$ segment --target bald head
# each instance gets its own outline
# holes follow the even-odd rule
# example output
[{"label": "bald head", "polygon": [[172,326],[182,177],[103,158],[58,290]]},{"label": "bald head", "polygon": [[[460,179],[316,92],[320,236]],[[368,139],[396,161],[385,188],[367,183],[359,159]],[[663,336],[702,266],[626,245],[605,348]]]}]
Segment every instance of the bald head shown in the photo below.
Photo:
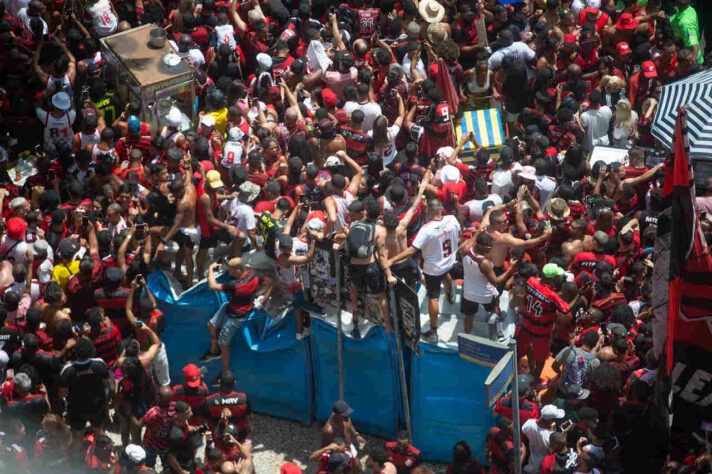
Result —
[{"label": "bald head", "polygon": [[298,114],[295,108],[293,107],[289,107],[285,112],[285,122],[289,125],[294,125],[298,119]]},{"label": "bald head", "polygon": [[224,461],[221,466],[221,473],[226,474],[233,474],[237,472],[237,470],[234,462],[230,461]]},{"label": "bald head", "polygon": [[354,42],[353,46],[353,49],[354,53],[358,56],[364,56],[368,50],[368,46],[367,42],[363,39],[358,39]]},{"label": "bald head", "polygon": [[172,398],[172,390],[170,386],[161,386],[159,389],[159,404],[162,406],[167,406],[170,402]]},{"label": "bald head", "polygon": [[570,64],[567,68],[567,74],[569,77],[571,79],[580,77],[582,73],[581,67],[577,64],[573,63],[575,64]]}]

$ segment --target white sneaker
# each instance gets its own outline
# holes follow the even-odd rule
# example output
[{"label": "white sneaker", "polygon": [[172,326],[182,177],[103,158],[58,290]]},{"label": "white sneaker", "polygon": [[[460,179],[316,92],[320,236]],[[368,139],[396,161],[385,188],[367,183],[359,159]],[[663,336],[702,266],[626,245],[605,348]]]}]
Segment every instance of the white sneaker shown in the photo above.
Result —
[{"label": "white sneaker", "polygon": [[304,329],[301,333],[297,332],[295,337],[297,338],[295,339],[300,341],[310,336],[311,333],[310,328],[304,328]]}]

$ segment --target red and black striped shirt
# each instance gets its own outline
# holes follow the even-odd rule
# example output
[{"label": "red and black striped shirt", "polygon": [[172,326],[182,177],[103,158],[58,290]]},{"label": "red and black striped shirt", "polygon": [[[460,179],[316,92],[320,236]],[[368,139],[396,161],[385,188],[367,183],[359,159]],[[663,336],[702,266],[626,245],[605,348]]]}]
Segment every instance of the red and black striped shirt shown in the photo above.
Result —
[{"label": "red and black striped shirt", "polygon": [[105,325],[99,330],[90,332],[89,337],[95,346],[96,352],[96,356],[104,360],[108,367],[112,367],[118,358],[120,353],[121,339],[121,335],[115,324],[111,323],[109,325]]},{"label": "red and black striped shirt", "polygon": [[140,150],[142,154],[144,164],[148,162],[151,158],[150,154],[151,138],[150,136],[129,135],[129,136],[122,138],[117,141],[115,149],[119,159],[119,161],[127,161],[131,149],[136,148]]}]

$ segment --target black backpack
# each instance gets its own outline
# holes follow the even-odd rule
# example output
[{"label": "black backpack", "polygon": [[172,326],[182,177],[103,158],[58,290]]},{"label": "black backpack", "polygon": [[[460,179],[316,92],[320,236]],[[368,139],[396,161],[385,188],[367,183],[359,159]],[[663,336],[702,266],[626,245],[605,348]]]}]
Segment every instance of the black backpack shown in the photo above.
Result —
[{"label": "black backpack", "polygon": [[373,253],[374,247],[375,223],[361,220],[351,225],[347,238],[346,253],[347,257],[364,258],[370,257]]}]

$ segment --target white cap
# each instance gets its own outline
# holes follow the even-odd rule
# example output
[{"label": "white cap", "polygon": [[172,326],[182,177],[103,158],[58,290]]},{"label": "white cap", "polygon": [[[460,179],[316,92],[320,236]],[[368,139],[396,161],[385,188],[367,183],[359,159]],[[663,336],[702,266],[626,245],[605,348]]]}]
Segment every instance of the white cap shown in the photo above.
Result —
[{"label": "white cap", "polygon": [[244,136],[244,132],[238,127],[233,127],[229,129],[228,134],[228,140],[233,141],[237,141],[241,140]]},{"label": "white cap", "polygon": [[272,57],[264,53],[260,53],[256,55],[256,60],[260,66],[264,69],[270,69],[272,66]]},{"label": "white cap", "polygon": [[212,115],[204,115],[201,119],[200,123],[204,126],[209,127],[214,127],[216,123],[215,117]]},{"label": "white cap", "polygon": [[130,444],[125,447],[125,452],[130,461],[135,464],[140,464],[145,460],[146,456],[145,450],[141,446],[134,444]]},{"label": "white cap", "polygon": [[49,246],[47,241],[42,239],[37,239],[33,244],[32,248],[33,254],[34,256],[41,255],[47,255]]},{"label": "white cap", "polygon": [[0,350],[0,368],[2,368],[6,367],[9,362],[9,357],[7,353],[3,350]]},{"label": "white cap", "polygon": [[175,107],[172,107],[169,112],[167,116],[168,122],[171,127],[179,127],[182,122],[182,115],[179,109]]},{"label": "white cap", "polygon": [[454,148],[450,146],[445,146],[440,148],[439,148],[436,153],[437,156],[446,159],[450,157],[454,152]]},{"label": "white cap", "polygon": [[532,166],[524,166],[519,174],[520,179],[536,180],[536,171],[534,167]]},{"label": "white cap", "polygon": [[449,165],[445,165],[440,171],[440,179],[443,185],[452,182],[456,183],[456,182],[460,181],[460,176],[461,178],[460,172],[455,166]]},{"label": "white cap", "polygon": [[24,207],[26,205],[27,201],[24,197],[17,197],[11,200],[9,207],[14,210]]},{"label": "white cap", "polygon": [[53,106],[60,110],[65,111],[71,109],[71,99],[66,92],[58,92],[52,96],[52,100],[51,101]]},{"label": "white cap", "polygon": [[601,0],[589,0],[586,2],[588,7],[599,8],[601,7]]},{"label": "white cap", "polygon": [[323,229],[325,225],[324,226],[324,221],[318,218],[311,218],[307,223],[307,228],[310,230],[315,231],[319,231]]},{"label": "white cap", "polygon": [[565,415],[565,411],[556,407],[555,405],[547,405],[542,408],[541,413],[541,419],[546,420],[562,419]]},{"label": "white cap", "polygon": [[338,157],[337,157],[333,155],[327,158],[324,164],[325,168],[338,166],[342,163],[341,162]]}]

